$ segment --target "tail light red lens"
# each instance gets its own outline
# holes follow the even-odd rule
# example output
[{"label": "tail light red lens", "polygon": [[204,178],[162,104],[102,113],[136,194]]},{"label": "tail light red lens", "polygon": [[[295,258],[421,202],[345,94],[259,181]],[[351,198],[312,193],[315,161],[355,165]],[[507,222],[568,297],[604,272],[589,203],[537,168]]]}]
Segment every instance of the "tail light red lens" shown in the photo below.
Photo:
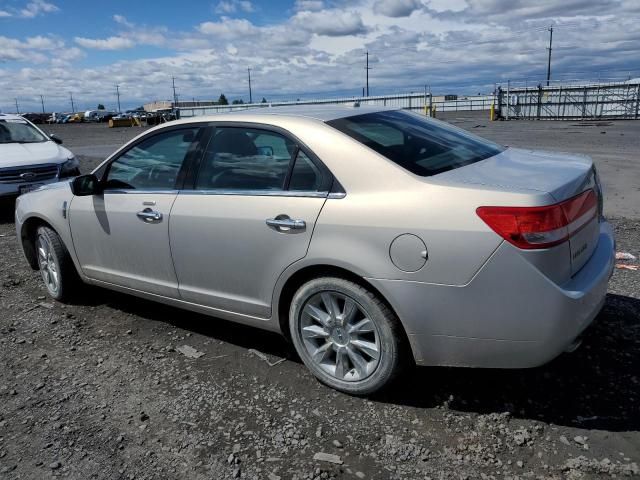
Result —
[{"label": "tail light red lens", "polygon": [[537,207],[521,207],[487,206],[479,207],[476,211],[480,218],[501,237],[518,247],[524,249],[537,249],[548,248],[565,242],[597,216],[598,204],[594,191],[590,189],[566,201],[553,205]]}]

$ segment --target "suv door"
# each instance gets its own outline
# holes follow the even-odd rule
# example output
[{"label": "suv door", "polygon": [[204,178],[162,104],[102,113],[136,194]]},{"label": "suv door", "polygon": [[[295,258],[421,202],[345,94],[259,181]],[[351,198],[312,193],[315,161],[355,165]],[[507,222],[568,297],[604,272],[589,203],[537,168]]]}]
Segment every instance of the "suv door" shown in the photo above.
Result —
[{"label": "suv door", "polygon": [[102,170],[101,183],[104,189],[101,195],[74,197],[69,208],[70,225],[75,250],[83,272],[89,278],[150,293],[178,298],[177,280],[172,260],[169,242],[169,214],[177,195],[179,178],[183,178],[187,160],[197,149],[200,128],[178,128],[150,134],[119,155]]},{"label": "suv door", "polygon": [[221,310],[265,318],[270,317],[272,296],[276,280],[287,266],[305,256],[317,218],[329,192],[331,176],[318,161],[301,149],[300,143],[281,131],[270,130],[263,126],[236,126],[218,126],[212,134],[191,190],[184,190],[179,193],[172,210],[170,233],[172,251],[182,299]]}]

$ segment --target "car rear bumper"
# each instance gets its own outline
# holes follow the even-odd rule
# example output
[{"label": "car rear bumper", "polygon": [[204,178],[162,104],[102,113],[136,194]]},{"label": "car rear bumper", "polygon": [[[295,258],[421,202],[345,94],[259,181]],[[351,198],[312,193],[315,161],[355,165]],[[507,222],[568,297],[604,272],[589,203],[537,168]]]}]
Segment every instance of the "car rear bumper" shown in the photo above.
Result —
[{"label": "car rear bumper", "polygon": [[506,242],[501,245],[467,286],[452,286],[403,281],[368,279],[391,303],[402,322],[408,335],[416,362],[422,365],[439,365],[493,368],[523,368],[539,366],[551,360],[564,351],[572,347],[576,339],[598,314],[604,304],[609,280],[613,270],[615,243],[612,228],[606,221],[600,227],[598,244],[590,259],[567,284],[558,285],[546,277]]}]

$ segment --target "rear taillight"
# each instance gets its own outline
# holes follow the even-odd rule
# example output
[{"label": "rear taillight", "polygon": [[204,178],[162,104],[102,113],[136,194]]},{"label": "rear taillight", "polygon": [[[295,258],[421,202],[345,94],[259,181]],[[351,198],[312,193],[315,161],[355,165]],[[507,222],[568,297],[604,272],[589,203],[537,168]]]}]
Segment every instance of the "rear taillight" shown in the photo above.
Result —
[{"label": "rear taillight", "polygon": [[577,196],[557,204],[538,207],[517,207],[487,206],[479,207],[476,211],[482,220],[499,235],[517,247],[524,249],[538,249],[547,248],[563,243],[589,223],[597,214],[598,207],[596,194],[590,189]]}]

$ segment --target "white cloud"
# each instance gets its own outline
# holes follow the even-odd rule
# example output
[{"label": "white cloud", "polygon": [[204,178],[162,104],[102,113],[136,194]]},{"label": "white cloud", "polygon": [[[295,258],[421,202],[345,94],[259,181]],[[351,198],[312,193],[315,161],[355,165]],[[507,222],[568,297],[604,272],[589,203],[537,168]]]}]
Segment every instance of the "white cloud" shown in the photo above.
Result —
[{"label": "white cloud", "polygon": [[215,13],[222,14],[232,14],[238,11],[249,13],[253,12],[255,9],[251,1],[245,0],[221,0],[214,9]]},{"label": "white cloud", "polygon": [[296,0],[293,8],[297,11],[318,11],[324,9],[324,2],[321,0]]},{"label": "white cloud", "polygon": [[11,16],[13,15],[11,13],[5,10],[0,10],[0,18],[12,17]]},{"label": "white cloud", "polygon": [[227,38],[229,39],[249,35],[255,34],[258,29],[249,21],[245,19],[231,19],[223,16],[220,22],[207,22],[201,23],[198,27],[198,31],[203,34],[216,36],[222,38]]},{"label": "white cloud", "polygon": [[328,9],[314,12],[308,11],[301,11],[296,13],[291,20],[293,24],[302,29],[307,30],[318,35],[334,36],[358,35],[368,32],[359,13],[355,11],[347,11],[336,9]]},{"label": "white cloud", "polygon": [[113,19],[115,22],[128,28],[133,28],[135,25],[131,22],[124,16],[119,14],[115,14],[114,16],[113,14]]},{"label": "white cloud", "polygon": [[374,3],[373,8],[374,12],[385,16],[398,18],[399,17],[406,17],[412,14],[416,10],[422,8],[424,4],[419,0],[378,0]]},{"label": "white cloud", "polygon": [[44,0],[34,0],[29,2],[24,9],[20,10],[20,16],[24,18],[33,18],[41,14],[54,12],[60,10],[57,6]]},{"label": "white cloud", "polygon": [[77,44],[85,48],[101,50],[118,50],[131,48],[135,45],[134,41],[128,38],[116,36],[112,36],[104,39],[92,39],[81,37],[75,37],[74,39]]}]

